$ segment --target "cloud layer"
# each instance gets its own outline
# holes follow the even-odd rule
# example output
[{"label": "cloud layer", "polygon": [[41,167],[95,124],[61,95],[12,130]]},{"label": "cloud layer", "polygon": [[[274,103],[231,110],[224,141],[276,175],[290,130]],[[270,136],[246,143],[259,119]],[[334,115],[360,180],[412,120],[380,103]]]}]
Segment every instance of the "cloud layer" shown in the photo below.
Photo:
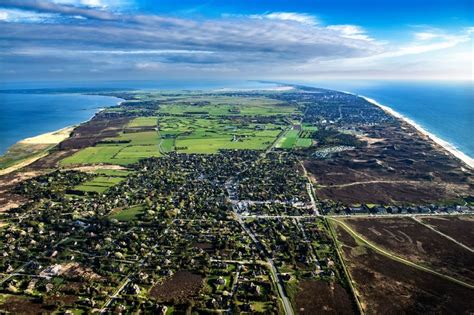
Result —
[{"label": "cloud layer", "polygon": [[329,64],[343,61],[399,56],[409,53],[425,52],[465,42],[471,33],[460,36],[442,35],[432,32],[420,32],[414,37],[422,44],[395,48],[373,38],[358,25],[322,25],[315,16],[291,12],[273,12],[256,15],[228,15],[211,19],[189,19],[155,15],[132,14],[120,10],[119,1],[91,0],[58,0],[52,1],[30,0],[0,0],[0,78],[4,80],[40,76],[50,72],[52,77],[65,75],[83,77],[111,76],[122,75],[124,79],[150,78],[156,75],[180,76],[195,75],[213,75],[220,76],[224,73],[248,77],[280,75],[287,73],[294,75],[316,73]]}]

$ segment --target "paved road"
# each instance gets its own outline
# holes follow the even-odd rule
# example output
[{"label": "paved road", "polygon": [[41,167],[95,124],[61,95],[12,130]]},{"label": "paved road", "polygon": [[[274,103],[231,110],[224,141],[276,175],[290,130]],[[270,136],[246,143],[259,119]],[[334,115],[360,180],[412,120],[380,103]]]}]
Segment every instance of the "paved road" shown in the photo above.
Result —
[{"label": "paved road", "polygon": [[319,216],[320,214],[318,210],[314,196],[315,196],[314,187],[311,181],[311,179],[307,172],[307,171],[302,161],[300,161],[300,164],[303,170],[304,176],[307,178],[308,182],[306,186],[308,195],[309,195],[311,202],[312,207],[315,215]]},{"label": "paved road", "polygon": [[120,293],[130,281],[130,279],[128,275],[127,277],[123,283],[121,285],[114,293],[113,295],[109,297],[109,299],[105,302],[100,311],[101,314],[106,312],[107,309],[110,304]]}]

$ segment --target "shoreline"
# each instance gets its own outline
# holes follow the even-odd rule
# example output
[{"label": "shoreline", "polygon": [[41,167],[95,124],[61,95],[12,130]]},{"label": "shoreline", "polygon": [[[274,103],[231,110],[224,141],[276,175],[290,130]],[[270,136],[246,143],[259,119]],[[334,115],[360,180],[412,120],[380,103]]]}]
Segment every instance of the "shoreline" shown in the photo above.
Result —
[{"label": "shoreline", "polygon": [[[90,121],[99,113],[105,110],[107,107],[101,107],[88,119],[73,125],[66,126],[59,129],[47,132],[30,137],[24,138],[11,145],[6,151],[0,154],[0,158],[7,156],[11,149],[19,145],[33,146],[38,145],[49,145],[50,148],[55,146],[66,139],[70,137],[75,128]],[[2,169],[0,167],[0,176],[2,176],[17,170],[26,166],[49,154],[43,150],[39,150],[38,152],[34,153],[28,157],[17,159],[19,160],[12,165]],[[116,106],[122,104],[126,100],[116,97],[118,101],[115,105],[110,106]]]},{"label": "shoreline", "polygon": [[474,159],[470,157],[461,151],[452,144],[447,141],[440,138],[427,130],[413,120],[404,116],[400,113],[385,105],[380,104],[380,103],[373,99],[365,96],[343,91],[345,93],[357,96],[378,107],[385,111],[387,113],[405,122],[415,128],[419,132],[423,135],[427,137],[447,151],[458,159],[462,161],[469,169],[474,169]]}]

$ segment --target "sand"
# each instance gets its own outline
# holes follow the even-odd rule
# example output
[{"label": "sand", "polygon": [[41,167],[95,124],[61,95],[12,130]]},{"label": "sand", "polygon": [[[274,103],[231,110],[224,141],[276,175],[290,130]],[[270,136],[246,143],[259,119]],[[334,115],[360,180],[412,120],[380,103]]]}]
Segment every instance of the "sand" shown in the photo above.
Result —
[{"label": "sand", "polygon": [[380,108],[389,114],[397,118],[402,120],[411,125],[421,133],[429,138],[437,144],[456,157],[462,161],[468,168],[474,169],[474,159],[468,156],[459,150],[453,145],[446,141],[429,132],[418,124],[412,120],[406,117],[387,106],[383,105],[372,99],[364,96],[356,95],[362,98]]},{"label": "sand", "polygon": [[70,134],[74,128],[75,127],[71,126],[59,130],[47,133],[42,134],[34,137],[24,139],[20,141],[19,142],[19,143],[24,144],[56,144],[64,140],[69,137]]},{"label": "sand", "polygon": [[[76,127],[70,126],[59,130],[43,134],[33,137],[24,139],[18,142],[18,144],[35,146],[40,145],[50,145],[45,147],[48,148],[59,143],[69,137],[72,131]],[[20,169],[48,155],[44,148],[32,156],[25,159],[21,160],[17,163],[7,168],[0,170],[0,176],[7,174]]]}]

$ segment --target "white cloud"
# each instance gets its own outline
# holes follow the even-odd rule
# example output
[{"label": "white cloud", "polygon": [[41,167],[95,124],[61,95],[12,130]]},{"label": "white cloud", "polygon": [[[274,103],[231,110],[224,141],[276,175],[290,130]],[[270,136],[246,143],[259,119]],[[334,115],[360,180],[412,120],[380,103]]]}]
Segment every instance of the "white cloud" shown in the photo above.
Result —
[{"label": "white cloud", "polygon": [[272,12],[274,13],[258,14],[250,15],[251,18],[258,19],[265,19],[285,21],[291,21],[304,24],[313,25],[319,24],[319,22],[315,16],[303,13],[287,12]]},{"label": "white cloud", "polygon": [[3,10],[0,10],[0,21],[6,21],[8,20],[8,16],[9,16],[7,11]]},{"label": "white cloud", "polygon": [[342,37],[353,39],[363,40],[368,41],[373,41],[373,39],[367,35],[365,31],[362,27],[355,25],[331,25],[327,27],[327,28],[331,30],[334,30],[340,33]]},{"label": "white cloud", "polygon": [[438,36],[440,35],[433,32],[418,32],[416,33],[415,34],[415,39],[423,41],[430,40],[440,37]]},{"label": "white cloud", "polygon": [[41,23],[51,21],[58,17],[54,14],[46,13],[40,13],[29,11],[20,10],[14,9],[0,9],[0,21],[8,22],[21,23]]}]

